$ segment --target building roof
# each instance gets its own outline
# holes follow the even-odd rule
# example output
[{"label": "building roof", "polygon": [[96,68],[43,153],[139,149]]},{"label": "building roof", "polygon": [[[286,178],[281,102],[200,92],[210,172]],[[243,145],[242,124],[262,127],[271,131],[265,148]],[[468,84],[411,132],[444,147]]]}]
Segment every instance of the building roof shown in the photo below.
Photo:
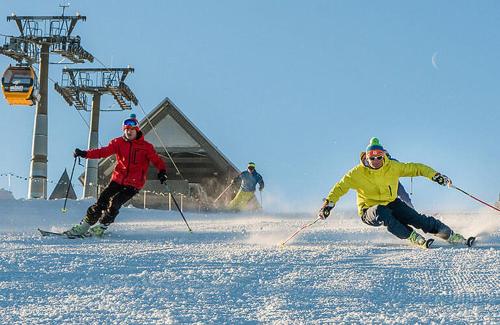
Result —
[{"label": "building roof", "polygon": [[[215,180],[225,184],[227,180],[236,176],[239,172],[235,165],[191,122],[169,98],[165,98],[162,102],[151,111],[140,123],[142,131],[146,140],[154,145],[157,151],[167,164],[168,180],[186,180],[190,183],[202,183]],[[99,166],[99,185],[106,185],[110,178],[115,165],[115,157],[111,156],[100,161]],[[152,180],[156,179],[156,170],[151,166],[147,178]],[[175,162],[176,168],[169,157]]]},{"label": "building roof", "polygon": [[71,183],[66,169],[65,169],[60,178],[52,193],[49,198],[49,200],[59,199],[66,198],[66,194],[68,199],[76,200],[77,198],[72,184]]}]

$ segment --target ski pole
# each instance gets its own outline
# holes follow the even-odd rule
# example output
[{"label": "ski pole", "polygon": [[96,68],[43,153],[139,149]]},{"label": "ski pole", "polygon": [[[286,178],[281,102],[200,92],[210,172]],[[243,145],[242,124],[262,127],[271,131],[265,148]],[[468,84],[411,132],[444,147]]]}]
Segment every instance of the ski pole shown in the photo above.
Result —
[{"label": "ski pole", "polygon": [[322,219],[321,217],[317,217],[315,220],[309,223],[304,225],[296,231],[283,242],[279,245],[283,246],[289,241],[293,238],[301,231],[306,228],[310,227],[311,226],[321,219]]},{"label": "ski pole", "polygon": [[261,208],[263,211],[263,201],[262,194],[262,190],[259,191],[260,195],[260,202]]},{"label": "ski pole", "polygon": [[72,176],[73,178],[74,171],[76,164],[77,158],[79,157],[74,157],[74,161],[71,173],[67,190],[65,198],[64,205],[62,209],[62,212],[65,213],[67,212],[66,206],[69,193],[72,181]]},{"label": "ski pole", "polygon": [[219,196],[215,199],[213,203],[215,204],[223,195],[223,194],[227,192],[227,191],[231,186],[232,185],[234,184],[232,183],[230,183]]},{"label": "ski pole", "polygon": [[[173,192],[170,193],[172,193],[171,198],[173,199],[174,203],[176,206],[187,227],[190,233],[192,230],[189,225],[187,221],[176,200],[174,194],[173,196]],[[168,187],[167,185],[167,189],[169,189]]]},{"label": "ski pole", "polygon": [[461,189],[453,185],[451,185],[449,186],[463,193],[477,201],[478,201],[483,204],[495,210],[500,212],[500,209],[497,208],[483,201],[478,198],[477,198]]}]

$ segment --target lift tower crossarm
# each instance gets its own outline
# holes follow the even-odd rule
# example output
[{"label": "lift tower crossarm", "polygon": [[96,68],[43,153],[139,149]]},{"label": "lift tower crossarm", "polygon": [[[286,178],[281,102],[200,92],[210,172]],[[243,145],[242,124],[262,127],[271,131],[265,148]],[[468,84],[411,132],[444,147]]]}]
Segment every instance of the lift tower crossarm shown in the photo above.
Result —
[{"label": "lift tower crossarm", "polygon": [[134,72],[134,68],[67,68],[63,69],[61,84],[56,84],[56,89],[66,100],[71,107],[72,103],[78,109],[90,110],[90,106],[84,93],[88,93],[93,94],[97,93],[101,94],[111,94],[122,109],[127,110],[131,110],[131,104],[137,105],[138,101],[135,95],[129,87],[125,84],[124,80],[129,73]]},{"label": "lift tower crossarm", "polygon": [[[94,58],[91,54],[83,49],[80,44],[80,37],[71,35],[78,21],[85,21],[86,17],[81,15],[71,16],[64,16],[64,9],[62,16],[18,16],[14,14],[7,17],[7,21],[15,21],[21,36],[6,37],[4,45],[0,47],[0,53],[12,58],[21,64],[25,62],[31,65],[39,62],[39,95],[37,100],[33,133],[32,155],[30,167],[28,198],[47,198],[48,112],[48,78],[49,58],[50,54],[55,53],[67,58],[75,63],[82,63],[86,61],[93,62]],[[85,93],[64,91],[59,87],[55,88],[64,92],[63,96],[67,100],[75,99],[75,105],[85,103]]]},{"label": "lift tower crossarm", "polygon": [[[32,30],[31,27],[30,22],[41,21],[48,21],[52,22],[59,21],[66,26],[66,36],[70,36],[76,24],[79,20],[86,21],[86,16],[79,16],[81,15],[73,16],[22,16],[12,15],[7,17],[7,21],[15,21],[17,25],[22,36],[26,35],[26,30]],[[52,31],[50,29],[49,33]]]}]

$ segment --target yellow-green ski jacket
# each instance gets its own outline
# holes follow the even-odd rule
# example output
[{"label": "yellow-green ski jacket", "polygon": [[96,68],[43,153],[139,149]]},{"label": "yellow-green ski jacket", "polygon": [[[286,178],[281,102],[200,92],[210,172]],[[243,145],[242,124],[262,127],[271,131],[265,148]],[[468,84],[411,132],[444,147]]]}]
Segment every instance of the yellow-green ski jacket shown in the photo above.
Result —
[{"label": "yellow-green ski jacket", "polygon": [[375,205],[386,205],[395,200],[397,197],[399,177],[405,177],[424,176],[430,179],[436,174],[435,170],[426,165],[418,163],[404,163],[384,157],[384,165],[379,169],[373,169],[365,165],[365,153],[363,152],[360,158],[361,162],[344,175],[342,179],[334,185],[329,193],[327,198],[330,202],[337,203],[341,196],[347,193],[349,189],[354,189],[357,193],[357,198],[358,214],[362,215],[364,210]]}]

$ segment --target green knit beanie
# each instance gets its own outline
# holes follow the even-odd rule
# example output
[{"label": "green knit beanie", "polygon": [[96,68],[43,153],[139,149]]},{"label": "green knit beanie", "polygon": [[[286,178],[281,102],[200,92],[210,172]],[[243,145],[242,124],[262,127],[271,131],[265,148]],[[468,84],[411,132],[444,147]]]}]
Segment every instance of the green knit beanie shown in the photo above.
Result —
[{"label": "green knit beanie", "polygon": [[366,152],[373,150],[378,150],[385,151],[383,147],[380,143],[379,139],[375,137],[371,137],[369,145],[366,148]]}]

